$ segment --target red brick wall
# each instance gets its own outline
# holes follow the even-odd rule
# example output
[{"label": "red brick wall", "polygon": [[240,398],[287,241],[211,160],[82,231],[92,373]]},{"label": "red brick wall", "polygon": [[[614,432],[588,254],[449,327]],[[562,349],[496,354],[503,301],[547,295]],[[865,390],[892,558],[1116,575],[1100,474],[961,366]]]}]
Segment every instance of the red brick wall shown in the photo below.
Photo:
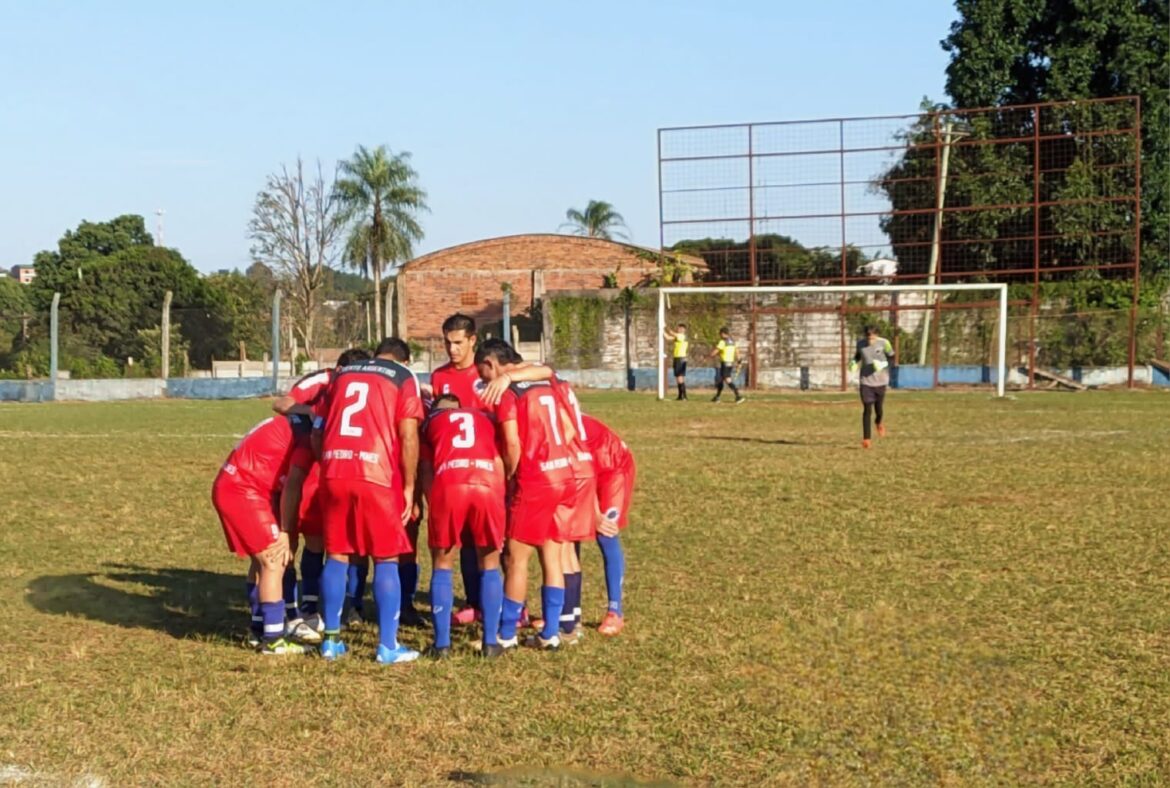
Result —
[{"label": "red brick wall", "polygon": [[622,287],[643,283],[658,269],[655,262],[639,258],[629,246],[604,240],[551,235],[527,235],[476,242],[435,252],[408,263],[398,276],[405,293],[406,335],[413,339],[440,337],[442,319],[455,312],[469,314],[482,324],[502,319],[502,282],[512,285],[512,314],[518,314],[533,306],[534,271],[542,272],[544,291],[600,288],[605,275],[618,269],[618,285]]}]

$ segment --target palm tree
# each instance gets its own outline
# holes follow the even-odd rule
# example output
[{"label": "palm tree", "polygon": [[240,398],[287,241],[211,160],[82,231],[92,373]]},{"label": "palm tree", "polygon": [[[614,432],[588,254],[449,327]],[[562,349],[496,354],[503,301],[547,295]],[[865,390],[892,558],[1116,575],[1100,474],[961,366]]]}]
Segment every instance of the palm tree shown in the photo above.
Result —
[{"label": "palm tree", "polygon": [[416,217],[418,212],[427,210],[426,193],[417,183],[417,173],[410,164],[410,153],[404,152],[394,155],[383,144],[372,150],[359,145],[353,157],[339,164],[339,178],[336,184],[337,192],[349,220],[353,222],[345,252],[346,262],[366,275],[372,275],[375,293],[374,309],[378,335],[383,336],[381,280],[385,264],[408,260],[412,256],[414,243],[423,239],[423,231]]},{"label": "palm tree", "polygon": [[566,211],[567,222],[560,227],[570,227],[576,235],[612,240],[614,235],[623,238],[628,238],[627,233],[618,231],[616,228],[628,229],[621,214],[616,211],[610,203],[604,201],[590,200],[583,212],[572,207]]}]

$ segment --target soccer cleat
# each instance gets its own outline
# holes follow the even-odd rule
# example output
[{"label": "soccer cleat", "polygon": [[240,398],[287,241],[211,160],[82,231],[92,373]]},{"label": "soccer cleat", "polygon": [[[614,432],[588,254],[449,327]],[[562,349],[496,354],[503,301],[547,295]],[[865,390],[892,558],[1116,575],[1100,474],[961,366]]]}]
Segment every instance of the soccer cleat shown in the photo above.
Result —
[{"label": "soccer cleat", "polygon": [[739,396],[735,399],[735,404],[740,404],[745,403],[746,399],[743,395]]},{"label": "soccer cleat", "polygon": [[317,644],[321,642],[322,638],[323,625],[320,631],[312,627],[304,620],[299,617],[287,623],[285,636],[304,643]]},{"label": "soccer cleat", "polygon": [[293,642],[284,638],[280,638],[273,641],[266,642],[259,648],[259,653],[270,656],[303,655],[307,653],[305,647],[298,643]]},{"label": "soccer cleat", "polygon": [[721,395],[717,395],[712,398],[711,402],[716,403],[721,401]]},{"label": "soccer cleat", "polygon": [[320,647],[320,653],[321,657],[327,660],[333,661],[345,656],[348,650],[344,643],[339,640],[325,640]]},{"label": "soccer cleat", "polygon": [[544,618],[537,616],[529,619],[528,624],[529,626],[538,631],[542,631],[544,627]]},{"label": "soccer cleat", "polygon": [[349,629],[360,628],[366,623],[361,611],[355,608],[351,608],[346,614],[344,624],[345,628]]},{"label": "soccer cleat", "polygon": [[871,440],[869,439],[863,439],[862,444],[862,448],[865,449],[869,449],[871,446]]},{"label": "soccer cleat", "polygon": [[886,427],[882,424],[876,424],[876,432],[878,437],[886,437]]},{"label": "soccer cleat", "polygon": [[452,651],[451,647],[439,647],[432,645],[423,653],[427,658],[438,661],[447,660],[452,659]]},{"label": "soccer cleat", "polygon": [[558,651],[562,644],[562,642],[559,635],[555,635],[551,638],[547,640],[538,634],[528,637],[525,644],[528,647],[537,649],[543,651]]},{"label": "soccer cleat", "polygon": [[607,612],[598,628],[599,633],[606,636],[615,636],[619,634],[624,627],[624,620],[622,616],[611,610]]},{"label": "soccer cleat", "polygon": [[254,649],[259,647],[262,642],[262,637],[260,633],[252,631],[248,634],[246,641],[247,646]]},{"label": "soccer cleat", "polygon": [[498,644],[500,648],[506,651],[508,650],[517,648],[519,644],[518,636],[514,636],[510,638],[498,638]]},{"label": "soccer cleat", "polygon": [[418,659],[420,655],[418,651],[413,650],[399,644],[393,650],[384,645],[379,644],[375,661],[379,664],[398,664],[412,662]]},{"label": "soccer cleat", "polygon": [[494,659],[503,656],[507,650],[503,645],[497,643],[495,644],[485,644],[479,651],[481,657],[485,659]]},{"label": "soccer cleat", "polygon": [[474,623],[477,617],[476,610],[468,605],[454,612],[451,618],[453,625],[460,626],[465,626]]},{"label": "soccer cleat", "polygon": [[429,626],[429,623],[412,605],[401,609],[399,622],[401,626],[418,627]]}]

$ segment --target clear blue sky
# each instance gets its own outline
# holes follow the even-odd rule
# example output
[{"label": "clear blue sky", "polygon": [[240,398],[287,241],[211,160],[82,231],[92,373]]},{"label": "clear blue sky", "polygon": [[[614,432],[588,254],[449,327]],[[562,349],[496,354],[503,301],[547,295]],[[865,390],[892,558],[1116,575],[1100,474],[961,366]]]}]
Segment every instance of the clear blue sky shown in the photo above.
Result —
[{"label": "clear blue sky", "polygon": [[204,272],[250,264],[246,223],[265,174],[300,155],[331,165],[361,143],[411,151],[430,200],[422,252],[480,238],[523,232],[556,232],[566,208],[605,198],[625,215],[635,242],[656,246],[658,240],[655,132],[659,126],[913,112],[924,95],[942,99],[946,54],[938,47],[956,13],[946,0],[778,2],[706,2],[546,3],[483,2],[347,3],[299,2],[7,3],[0,26],[0,218],[0,267],[25,263],[83,219],[99,221],[124,213],[144,214],[153,232],[155,208],[165,208],[165,240]]}]

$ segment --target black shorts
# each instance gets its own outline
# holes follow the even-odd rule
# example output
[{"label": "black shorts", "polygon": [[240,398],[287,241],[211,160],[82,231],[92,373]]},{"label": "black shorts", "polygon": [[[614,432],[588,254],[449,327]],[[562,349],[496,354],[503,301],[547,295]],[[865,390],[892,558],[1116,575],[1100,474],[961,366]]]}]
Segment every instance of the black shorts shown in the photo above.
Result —
[{"label": "black shorts", "polygon": [[735,373],[735,369],[734,365],[725,364],[721,364],[719,373],[722,380],[732,379]]},{"label": "black shorts", "polygon": [[675,377],[683,377],[686,375],[687,365],[687,360],[684,358],[673,358],[673,372]]},{"label": "black shorts", "polygon": [[873,404],[883,402],[886,392],[886,386],[874,386],[860,385],[860,394],[863,404]]}]

